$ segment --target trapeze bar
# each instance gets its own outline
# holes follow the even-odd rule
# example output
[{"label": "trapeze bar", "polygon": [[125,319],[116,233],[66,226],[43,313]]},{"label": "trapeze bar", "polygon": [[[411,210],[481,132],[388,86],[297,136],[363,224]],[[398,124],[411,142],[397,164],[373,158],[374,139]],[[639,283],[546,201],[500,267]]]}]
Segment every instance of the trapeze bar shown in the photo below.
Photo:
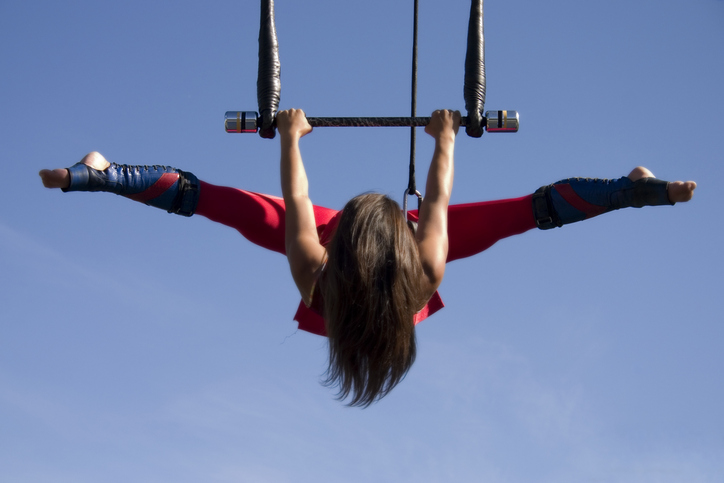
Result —
[{"label": "trapeze bar", "polygon": [[[402,127],[425,126],[430,122],[430,117],[308,117],[307,120],[312,127]],[[487,111],[483,120],[486,132],[517,132],[519,128],[519,115],[517,111],[509,110],[500,110],[498,111]],[[225,117],[225,129],[227,133],[254,133],[258,131],[260,120],[258,114],[253,111],[227,111]],[[467,117],[461,117],[461,126],[466,126]]]}]

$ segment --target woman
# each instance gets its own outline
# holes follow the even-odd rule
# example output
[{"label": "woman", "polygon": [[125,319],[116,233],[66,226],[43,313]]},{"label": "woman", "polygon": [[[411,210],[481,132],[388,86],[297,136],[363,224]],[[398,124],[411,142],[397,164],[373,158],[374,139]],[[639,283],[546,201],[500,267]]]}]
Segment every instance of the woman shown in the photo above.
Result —
[{"label": "woman", "polygon": [[351,395],[350,406],[367,406],[388,394],[402,379],[416,358],[414,325],[444,306],[436,290],[443,278],[446,262],[480,253],[499,240],[537,227],[547,229],[588,218],[619,208],[670,204],[691,200],[696,183],[659,181],[645,168],[636,168],[626,177],[610,180],[572,178],[541,188],[535,194],[513,199],[449,206],[454,167],[453,152],[460,116],[457,111],[435,111],[425,131],[435,139],[435,148],[427,180],[425,197],[419,212],[409,212],[410,219],[418,223],[415,231],[395,202],[383,195],[369,194],[354,198],[339,212],[311,204],[298,141],[312,130],[300,109],[278,112],[277,123],[281,141],[281,176],[283,199],[204,183],[191,174],[171,167],[113,165],[97,153],[91,153],[72,168],[40,171],[44,186],[69,191],[109,191],[186,217],[196,213],[234,228],[253,243],[286,255],[302,301],[295,317],[301,329],[329,337],[329,362],[326,384],[338,387],[340,400]]}]

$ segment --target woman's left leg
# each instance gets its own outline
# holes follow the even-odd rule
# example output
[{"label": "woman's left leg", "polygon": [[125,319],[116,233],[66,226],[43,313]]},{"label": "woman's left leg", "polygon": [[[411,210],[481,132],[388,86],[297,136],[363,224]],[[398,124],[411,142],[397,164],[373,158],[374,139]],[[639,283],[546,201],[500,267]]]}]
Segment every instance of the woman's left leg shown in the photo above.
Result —
[{"label": "woman's left leg", "polygon": [[536,226],[531,207],[532,201],[532,195],[510,199],[455,205],[451,205],[448,210],[448,235],[449,245],[447,262],[471,256],[481,252],[489,248],[499,240],[528,231]]},{"label": "woman's left leg", "polygon": [[[447,262],[471,256],[486,250],[498,241],[507,237],[523,233],[537,226],[531,208],[533,194],[524,197],[464,204],[450,205],[448,209],[448,253]],[[417,220],[417,209],[410,212],[413,218]]]}]

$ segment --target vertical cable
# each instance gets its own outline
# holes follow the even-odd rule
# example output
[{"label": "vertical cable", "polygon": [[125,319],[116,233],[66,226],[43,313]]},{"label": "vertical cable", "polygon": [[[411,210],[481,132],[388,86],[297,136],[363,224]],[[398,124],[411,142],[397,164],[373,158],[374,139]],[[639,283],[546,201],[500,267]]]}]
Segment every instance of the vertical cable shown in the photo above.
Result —
[{"label": "vertical cable", "polygon": [[[411,94],[411,117],[416,117],[417,74],[417,50],[418,28],[418,0],[414,0],[413,40],[412,71]],[[412,195],[416,194],[415,169],[416,130],[414,126],[411,127],[410,150],[409,178],[408,189],[404,204],[406,205],[406,201],[407,195]],[[418,210],[422,201],[418,196]]]}]

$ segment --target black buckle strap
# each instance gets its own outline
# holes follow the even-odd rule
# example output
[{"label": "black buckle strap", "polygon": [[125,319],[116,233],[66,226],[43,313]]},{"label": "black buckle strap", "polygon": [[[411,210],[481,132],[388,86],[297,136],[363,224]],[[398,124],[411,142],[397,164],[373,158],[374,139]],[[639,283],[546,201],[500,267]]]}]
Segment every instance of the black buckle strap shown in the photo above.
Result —
[{"label": "black buckle strap", "polygon": [[179,176],[178,187],[178,191],[172,207],[168,213],[173,213],[188,217],[194,214],[198,202],[199,192],[199,182],[195,175],[189,172],[178,170]]},{"label": "black buckle strap", "polygon": [[537,227],[542,230],[552,229],[553,228],[562,226],[562,224],[551,204],[550,199],[550,194],[551,186],[547,186],[540,188],[533,194],[532,203],[533,212],[536,222]]}]

